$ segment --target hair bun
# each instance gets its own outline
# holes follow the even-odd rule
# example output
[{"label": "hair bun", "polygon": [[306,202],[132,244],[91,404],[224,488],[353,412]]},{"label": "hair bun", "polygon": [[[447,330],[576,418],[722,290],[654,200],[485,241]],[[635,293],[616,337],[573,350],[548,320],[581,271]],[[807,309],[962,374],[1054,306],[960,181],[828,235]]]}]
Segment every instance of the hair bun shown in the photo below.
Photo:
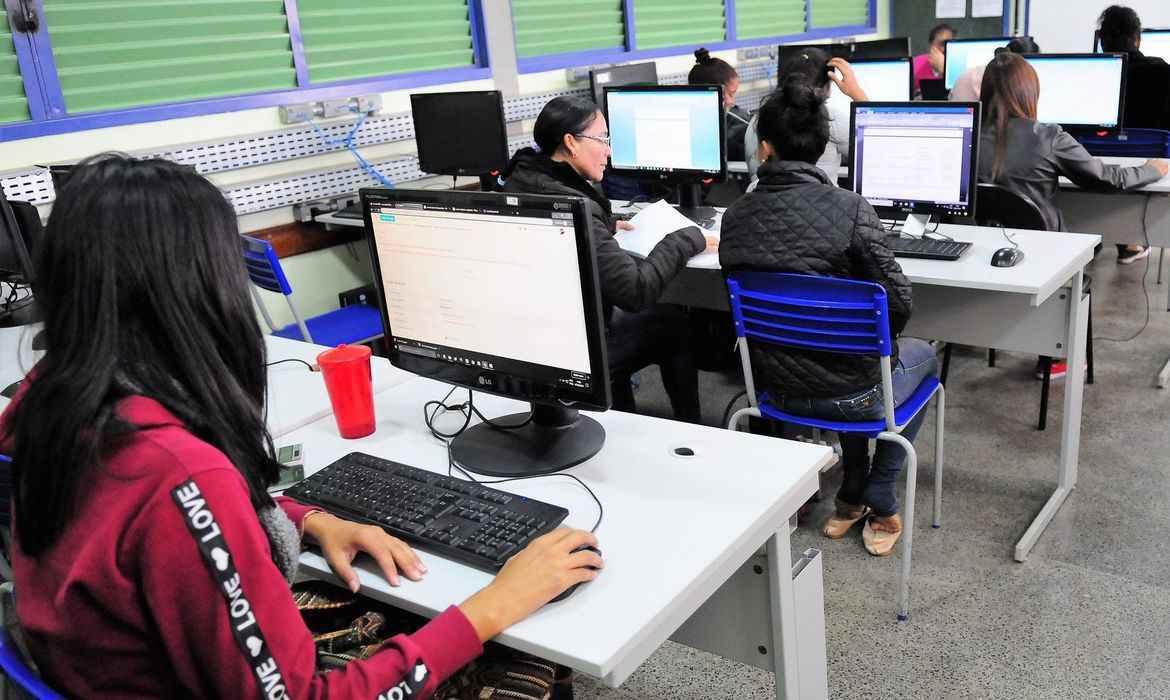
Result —
[{"label": "hair bun", "polygon": [[700,48],[693,52],[698,64],[705,64],[711,61],[712,59],[709,52],[706,48]]},{"label": "hair bun", "polygon": [[781,81],[780,90],[783,100],[791,106],[801,110],[817,110],[824,102],[824,98],[821,92],[801,76],[793,79]]}]

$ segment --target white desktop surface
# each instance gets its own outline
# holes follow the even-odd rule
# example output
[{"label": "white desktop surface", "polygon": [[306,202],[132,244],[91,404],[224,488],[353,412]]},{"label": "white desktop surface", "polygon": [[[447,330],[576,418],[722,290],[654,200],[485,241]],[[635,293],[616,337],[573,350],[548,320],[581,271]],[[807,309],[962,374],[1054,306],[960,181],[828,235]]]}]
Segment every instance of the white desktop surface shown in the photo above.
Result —
[{"label": "white desktop surface", "polygon": [[[310,370],[300,363],[291,362],[269,366],[268,373],[267,423],[273,438],[280,438],[292,431],[332,414],[332,407],[320,372]],[[329,347],[269,335],[265,337],[268,364],[285,359],[299,359],[315,366],[317,356]],[[371,360],[374,394],[411,379],[414,375],[393,367],[387,359],[375,356]]]},{"label": "white desktop surface", "polygon": [[[6,328],[0,328],[0,389],[3,389],[15,382],[21,380],[39,359],[42,353],[32,351],[32,339],[41,328],[40,324]],[[9,400],[0,396],[0,411],[8,404]]]},{"label": "white desktop surface", "polygon": [[[787,538],[788,518],[818,489],[818,470],[833,457],[825,447],[611,411],[593,415],[605,428],[608,437],[602,452],[569,472],[586,482],[604,505],[604,518],[596,534],[607,565],[602,574],[565,601],[548,605],[498,638],[505,645],[578,669],[617,687],[759,548],[779,531]],[[442,399],[452,387],[421,377],[375,397],[379,428],[372,436],[357,440],[342,440],[331,420],[320,420],[287,436],[304,445],[307,475],[352,451],[362,451],[440,473],[447,473],[446,449],[426,431],[421,414],[424,401]],[[465,599],[491,581],[491,575],[425,552],[419,552],[429,570],[423,582],[390,587],[369,558],[358,560],[364,594],[429,617]],[[589,529],[599,514],[593,499],[573,480],[556,476],[503,484],[496,487],[563,506],[570,510],[566,525]],[[492,417],[524,410],[519,402],[477,393],[476,406]],[[302,570],[313,576],[332,576],[325,561],[313,552],[301,557]],[[696,451],[693,457],[677,457],[672,449],[685,445]],[[456,428],[451,416],[439,428]],[[452,400],[464,400],[465,390],[458,390]]]},{"label": "white desktop surface", "polygon": [[[1099,157],[1104,163],[1126,167],[1139,166],[1147,162],[1148,158],[1134,157],[1114,157]],[[1170,193],[1170,174],[1157,181],[1132,191],[1138,192],[1159,193]],[[1062,189],[1081,189],[1065,177],[1061,177],[1059,181]]]}]

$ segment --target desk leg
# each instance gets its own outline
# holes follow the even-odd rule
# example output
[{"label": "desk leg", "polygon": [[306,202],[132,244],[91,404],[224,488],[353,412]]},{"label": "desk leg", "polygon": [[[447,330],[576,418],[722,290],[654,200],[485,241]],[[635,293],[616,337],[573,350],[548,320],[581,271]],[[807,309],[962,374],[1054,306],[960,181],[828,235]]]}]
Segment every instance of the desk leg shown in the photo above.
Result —
[{"label": "desk leg", "polygon": [[1087,305],[1083,297],[1083,271],[1078,271],[1072,279],[1066,347],[1067,370],[1057,487],[1045,505],[1016,545],[1014,559],[1019,562],[1024,562],[1048,524],[1076,485],[1085,373],[1084,354],[1087,326]]},{"label": "desk leg", "polygon": [[792,560],[790,534],[791,528],[785,525],[782,530],[771,537],[767,544],[767,555],[769,571],[769,594],[771,619],[773,655],[775,666],[775,692],[777,700],[798,700],[800,696],[798,674],[799,663],[796,636],[796,613],[794,585],[792,575]]}]

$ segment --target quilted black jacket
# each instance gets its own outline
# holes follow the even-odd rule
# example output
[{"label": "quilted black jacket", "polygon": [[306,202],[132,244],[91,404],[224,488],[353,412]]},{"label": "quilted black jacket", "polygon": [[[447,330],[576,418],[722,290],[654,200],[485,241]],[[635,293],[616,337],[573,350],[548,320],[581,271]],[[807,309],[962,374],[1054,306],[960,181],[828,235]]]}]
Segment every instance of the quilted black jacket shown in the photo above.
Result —
[{"label": "quilted black jacket", "polygon": [[667,283],[686,266],[687,260],[705,249],[706,241],[698,227],[687,227],[669,234],[661,240],[644,260],[622,250],[614,237],[615,227],[609,200],[566,163],[554,161],[530,148],[517,151],[503,175],[506,180],[504,191],[538,194],[585,196],[588,209],[603,302],[607,319],[612,305],[627,311],[639,311],[655,304]]},{"label": "quilted black jacket", "polygon": [[[859,195],[833,186],[824,173],[813,164],[793,161],[766,161],[759,169],[758,188],[737,201],[725,212],[721,228],[720,261],[724,271],[757,270],[823,275],[876,281],[887,290],[892,335],[900,334],[912,311],[911,286],[885,243],[885,235],[880,220],[870,205]],[[750,348],[757,389],[776,395],[805,398],[839,397],[866,390],[880,382],[880,369],[876,357],[831,354],[766,346]]]}]

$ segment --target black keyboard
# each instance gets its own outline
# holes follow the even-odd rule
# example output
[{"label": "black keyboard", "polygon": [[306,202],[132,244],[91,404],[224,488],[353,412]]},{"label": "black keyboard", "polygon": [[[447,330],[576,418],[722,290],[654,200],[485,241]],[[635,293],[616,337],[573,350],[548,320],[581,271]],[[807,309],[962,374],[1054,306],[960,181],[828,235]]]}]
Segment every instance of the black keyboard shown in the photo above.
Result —
[{"label": "black keyboard", "polygon": [[938,239],[934,238],[911,238],[898,235],[887,235],[886,241],[896,257],[915,258],[921,258],[952,261],[960,258],[965,251],[971,247],[971,242]]},{"label": "black keyboard", "polygon": [[361,453],[354,452],[329,465],[283,493],[305,504],[319,506],[334,514],[351,520],[379,525],[389,533],[422,549],[494,574],[513,555],[535,538],[556,528],[569,514],[564,508]]},{"label": "black keyboard", "polygon": [[361,204],[359,203],[338,210],[334,213],[334,217],[360,220],[364,218],[363,210]]}]

